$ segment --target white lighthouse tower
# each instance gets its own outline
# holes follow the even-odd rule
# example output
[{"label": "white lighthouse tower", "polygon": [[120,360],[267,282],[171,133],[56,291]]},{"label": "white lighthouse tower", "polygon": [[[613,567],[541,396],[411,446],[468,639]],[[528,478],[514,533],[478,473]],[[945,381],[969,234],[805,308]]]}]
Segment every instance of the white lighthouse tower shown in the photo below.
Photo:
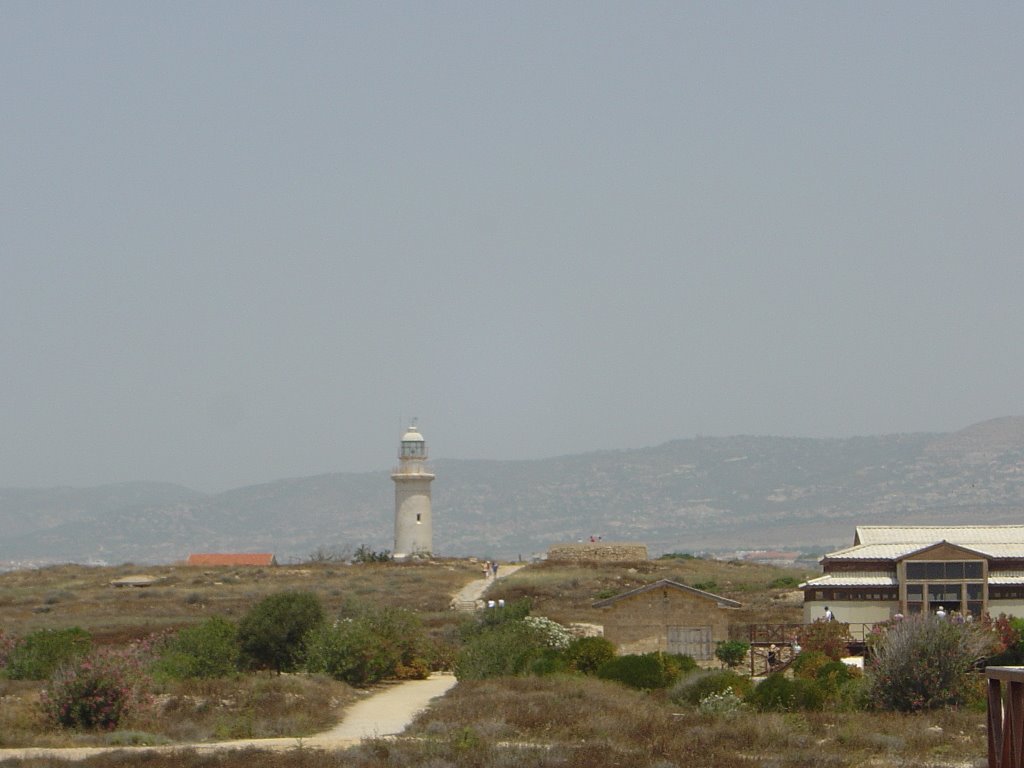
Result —
[{"label": "white lighthouse tower", "polygon": [[430,485],[435,475],[428,472],[426,466],[427,454],[425,441],[414,424],[402,436],[399,454],[399,464],[391,476],[395,484],[395,529],[394,558],[403,558],[412,555],[433,553]]}]

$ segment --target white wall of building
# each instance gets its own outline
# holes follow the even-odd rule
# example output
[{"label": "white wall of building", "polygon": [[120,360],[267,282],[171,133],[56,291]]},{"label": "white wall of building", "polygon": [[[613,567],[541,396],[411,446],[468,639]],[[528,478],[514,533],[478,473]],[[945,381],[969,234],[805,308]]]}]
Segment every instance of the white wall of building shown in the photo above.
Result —
[{"label": "white wall of building", "polygon": [[830,608],[836,621],[847,623],[864,623],[871,624],[889,620],[900,609],[897,601],[836,601],[830,602],[818,601],[804,602],[804,623],[809,623],[824,618],[826,605]]},{"label": "white wall of building", "polygon": [[395,475],[396,504],[395,515],[395,541],[394,556],[401,557],[416,554],[431,554],[433,550],[430,485],[433,476],[429,475],[420,477]]}]

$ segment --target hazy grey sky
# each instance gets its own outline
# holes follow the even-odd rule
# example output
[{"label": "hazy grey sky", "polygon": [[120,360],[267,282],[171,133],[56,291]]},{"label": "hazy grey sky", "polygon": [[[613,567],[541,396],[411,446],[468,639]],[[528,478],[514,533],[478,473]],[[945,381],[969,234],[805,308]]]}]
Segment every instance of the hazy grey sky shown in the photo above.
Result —
[{"label": "hazy grey sky", "polygon": [[417,415],[434,458],[525,458],[648,445],[697,434],[830,436],[957,429],[987,418],[1024,412],[1024,56],[1022,3],[506,2],[0,2],[0,486],[169,480],[209,491],[289,476],[389,468],[404,421]]}]

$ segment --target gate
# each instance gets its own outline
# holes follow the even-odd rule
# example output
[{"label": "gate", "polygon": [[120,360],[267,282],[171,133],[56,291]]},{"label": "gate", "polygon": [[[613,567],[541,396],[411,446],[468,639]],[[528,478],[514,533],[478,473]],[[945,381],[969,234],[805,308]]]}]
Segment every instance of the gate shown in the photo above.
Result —
[{"label": "gate", "polygon": [[689,655],[696,660],[709,660],[714,658],[714,646],[711,627],[694,627],[668,626],[667,649],[669,653]]}]

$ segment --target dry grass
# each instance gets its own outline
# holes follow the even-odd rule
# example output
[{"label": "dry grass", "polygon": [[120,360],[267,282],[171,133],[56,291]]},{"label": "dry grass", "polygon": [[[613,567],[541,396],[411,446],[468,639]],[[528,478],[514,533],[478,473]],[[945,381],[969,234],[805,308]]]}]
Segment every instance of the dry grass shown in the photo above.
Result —
[{"label": "dry grass", "polygon": [[130,744],[193,743],[214,740],[306,736],[327,730],[338,722],[345,707],[359,695],[348,685],[321,676],[260,674],[228,679],[172,683],[157,691],[148,704],[126,718],[115,732],[81,732],[55,729],[43,719],[38,703],[39,683],[0,681],[0,747],[33,746],[61,747]]},{"label": "dry grass", "polygon": [[[432,618],[448,614],[451,595],[478,575],[477,565],[461,560],[350,565],[326,563],[268,568],[201,568],[181,566],[119,567],[58,566],[0,574],[0,628],[20,636],[36,629],[79,626],[91,632],[98,643],[120,643],[165,628],[187,625],[215,615],[238,619],[256,602],[269,594],[287,590],[302,590],[317,593],[330,616],[346,601],[355,598],[407,608]],[[111,588],[110,581],[140,572],[162,578],[160,584],[143,588]]]},{"label": "dry grass", "polygon": [[[157,768],[260,768],[273,765],[285,768],[418,768],[488,768],[528,766],[535,768],[740,768],[852,768],[865,765],[940,766],[984,766],[985,736],[983,715],[977,712],[945,711],[919,715],[836,713],[741,714],[731,717],[711,717],[675,706],[663,699],[590,678],[524,678],[462,683],[426,712],[406,735],[396,740],[372,740],[348,751],[331,753],[299,748],[280,753],[247,751],[206,755],[184,750],[171,755],[105,755],[84,761],[84,768],[108,768],[141,764]],[[18,765],[35,766],[47,763],[26,761]]]},{"label": "dry grass", "polygon": [[[733,717],[703,716],[672,704],[656,696],[624,689],[612,683],[591,679],[528,678],[463,683],[416,721],[414,731],[416,735],[442,741],[477,740],[495,747],[509,741],[538,744],[572,752],[586,745],[615,758],[591,756],[594,766],[615,764],[645,766],[719,766],[765,764],[782,767],[809,765],[856,766],[880,759],[884,763],[907,765],[969,764],[986,753],[985,717],[981,712],[945,711],[919,715],[856,712],[767,714],[743,713]],[[755,762],[771,755],[771,762]]]}]

